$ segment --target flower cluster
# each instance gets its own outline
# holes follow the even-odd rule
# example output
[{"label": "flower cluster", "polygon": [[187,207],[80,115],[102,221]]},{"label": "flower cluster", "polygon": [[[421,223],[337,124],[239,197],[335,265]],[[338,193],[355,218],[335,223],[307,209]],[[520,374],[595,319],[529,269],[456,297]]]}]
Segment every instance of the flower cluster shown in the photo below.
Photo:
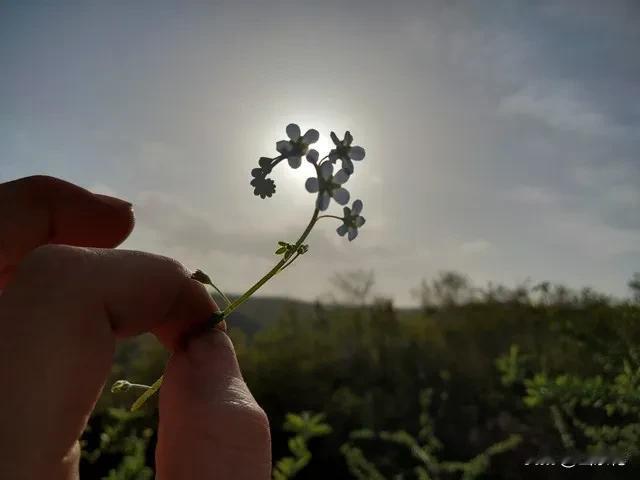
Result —
[{"label": "flower cluster", "polygon": [[[318,211],[326,211],[332,199],[342,207],[350,201],[350,192],[343,186],[354,172],[354,166],[353,161],[362,161],[365,156],[365,149],[356,145],[352,145],[353,137],[349,131],[345,132],[344,138],[340,140],[334,132],[329,133],[335,146],[322,160],[317,150],[308,148],[319,140],[318,130],[310,129],[302,136],[299,125],[289,124],[286,128],[286,132],[289,139],[276,142],[276,149],[281,155],[275,158],[261,157],[259,161],[259,167],[252,170],[251,174],[253,178],[250,183],[254,188],[254,194],[262,198],[271,197],[275,192],[275,184],[273,180],[267,177],[278,163],[286,159],[290,167],[296,169],[300,167],[303,155],[316,171],[316,175],[306,180],[305,187],[308,192],[317,194],[315,206]],[[362,200],[356,200],[350,208],[344,207],[344,217],[322,216],[340,219],[343,223],[336,231],[341,236],[347,235],[350,241],[358,236],[358,228],[365,224],[365,219],[360,215],[362,208]],[[341,160],[341,168],[334,173],[334,165]],[[283,248],[282,244],[279,249]]]},{"label": "flower cluster", "polygon": [[259,168],[252,169],[251,174],[254,178],[250,183],[254,188],[254,194],[264,199],[266,197],[271,197],[275,192],[276,188],[273,180],[265,177],[272,171],[271,159],[266,157],[261,157],[259,161]]},{"label": "flower cluster", "polygon": [[[308,148],[319,140],[318,130],[309,129],[303,136],[298,125],[290,123],[286,128],[288,139],[276,142],[276,149],[280,155],[274,158],[260,157],[257,168],[252,169],[250,185],[254,188],[254,194],[264,199],[275,194],[276,188],[275,182],[268,176],[276,165],[286,159],[290,167],[296,169],[301,166],[303,156],[313,166],[316,176],[306,179],[305,186],[307,191],[316,195],[315,209],[309,223],[296,242],[280,241],[274,253],[281,257],[275,266],[239,297],[232,301],[214,284],[209,276],[200,270],[193,273],[191,278],[214,288],[226,303],[224,310],[214,313],[207,323],[207,327],[211,328],[226,318],[267,282],[292,264],[295,260],[308,251],[308,245],[303,243],[319,219],[332,218],[343,222],[336,230],[339,236],[346,236],[350,242],[357,237],[359,228],[365,224],[365,219],[361,215],[363,205],[361,200],[355,200],[350,208],[344,207],[342,217],[319,214],[328,208],[332,199],[340,205],[345,206],[349,202],[350,195],[344,186],[354,172],[353,161],[361,161],[365,156],[365,151],[362,147],[352,145],[353,138],[350,132],[346,131],[343,140],[339,140],[335,133],[331,131],[331,137],[336,147],[320,160],[318,151]],[[141,407],[162,385],[163,377],[159,377],[151,386],[131,383],[125,380],[114,382],[112,392],[123,392],[135,388],[144,391],[131,407],[132,412]],[[334,173],[334,166],[339,159],[342,168]]]}]

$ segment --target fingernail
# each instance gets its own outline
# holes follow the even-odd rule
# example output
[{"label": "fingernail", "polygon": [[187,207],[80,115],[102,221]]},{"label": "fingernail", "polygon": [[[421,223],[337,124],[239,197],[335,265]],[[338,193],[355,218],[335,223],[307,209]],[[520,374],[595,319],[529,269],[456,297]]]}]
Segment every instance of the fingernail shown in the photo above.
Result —
[{"label": "fingernail", "polygon": [[112,207],[120,209],[128,208],[131,209],[133,205],[129,202],[125,201],[121,199],[106,195],[100,194],[94,194],[94,196],[104,203]]}]

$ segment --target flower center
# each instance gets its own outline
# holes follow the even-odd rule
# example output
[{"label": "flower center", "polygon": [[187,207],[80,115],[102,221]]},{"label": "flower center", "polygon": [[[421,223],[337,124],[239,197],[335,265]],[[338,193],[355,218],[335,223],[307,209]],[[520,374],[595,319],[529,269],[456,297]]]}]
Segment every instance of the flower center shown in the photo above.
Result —
[{"label": "flower center", "polygon": [[296,142],[291,141],[292,147],[292,153],[296,156],[304,156],[307,152],[309,147],[304,141],[302,137],[295,141]]},{"label": "flower center", "polygon": [[344,222],[347,226],[349,228],[356,228],[356,222],[357,216],[356,216],[349,215],[344,218]]},{"label": "flower center", "polygon": [[320,191],[325,191],[330,192],[340,187],[340,185],[335,183],[334,184],[333,177],[332,175],[329,179],[325,179],[321,177],[319,179],[319,187]]},{"label": "flower center", "polygon": [[344,157],[348,157],[349,152],[350,150],[350,146],[341,145],[336,148],[336,149],[338,156],[343,158]]}]

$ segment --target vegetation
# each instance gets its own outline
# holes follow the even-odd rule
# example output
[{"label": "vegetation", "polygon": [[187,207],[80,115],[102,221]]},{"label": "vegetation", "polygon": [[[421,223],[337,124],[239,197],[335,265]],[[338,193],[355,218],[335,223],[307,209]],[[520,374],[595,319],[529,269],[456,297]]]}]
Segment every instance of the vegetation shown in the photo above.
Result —
[{"label": "vegetation", "polygon": [[[255,397],[271,417],[275,479],[471,479],[566,478],[566,468],[524,465],[544,456],[613,455],[624,459],[625,466],[577,466],[587,478],[638,478],[633,466],[640,461],[640,274],[630,280],[631,298],[621,301],[588,289],[577,292],[549,282],[512,288],[491,284],[480,289],[460,273],[444,272],[431,281],[423,281],[414,293],[421,303],[420,309],[396,309],[390,300],[372,296],[373,276],[367,272],[352,272],[335,277],[341,293],[350,296],[330,305],[261,298],[249,300],[228,321],[245,377]],[[124,479],[152,478],[155,415],[153,403],[134,415],[123,411],[132,398],[104,393],[85,435],[82,473],[89,478]],[[144,336],[119,346],[113,378],[129,377],[149,382],[161,374],[166,355],[152,338]]]}]

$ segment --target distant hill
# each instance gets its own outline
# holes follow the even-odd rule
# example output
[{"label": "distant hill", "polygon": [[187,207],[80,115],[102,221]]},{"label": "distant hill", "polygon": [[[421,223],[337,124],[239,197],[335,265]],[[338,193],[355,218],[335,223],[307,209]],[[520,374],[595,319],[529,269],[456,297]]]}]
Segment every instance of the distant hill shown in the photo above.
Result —
[{"label": "distant hill", "polygon": [[[259,296],[250,298],[228,317],[227,324],[230,329],[239,328],[250,337],[260,330],[272,324],[282,317],[287,312],[295,312],[298,319],[310,318],[314,315],[315,303],[284,297],[267,297]],[[394,312],[401,321],[405,318],[418,312],[417,308],[394,308]],[[323,305],[332,309],[348,309],[353,307],[334,305]],[[216,301],[221,308],[224,304],[223,300],[216,297]],[[231,301],[238,297],[230,296]]]},{"label": "distant hill", "polygon": [[[227,323],[230,329],[238,328],[248,335],[251,336],[260,330],[272,324],[282,317],[285,311],[294,311],[299,318],[310,317],[313,313],[314,305],[312,302],[308,302],[282,297],[252,297],[243,304],[227,318]],[[222,307],[225,303],[221,300],[216,298],[218,305]],[[231,296],[231,301],[237,297]]]}]

